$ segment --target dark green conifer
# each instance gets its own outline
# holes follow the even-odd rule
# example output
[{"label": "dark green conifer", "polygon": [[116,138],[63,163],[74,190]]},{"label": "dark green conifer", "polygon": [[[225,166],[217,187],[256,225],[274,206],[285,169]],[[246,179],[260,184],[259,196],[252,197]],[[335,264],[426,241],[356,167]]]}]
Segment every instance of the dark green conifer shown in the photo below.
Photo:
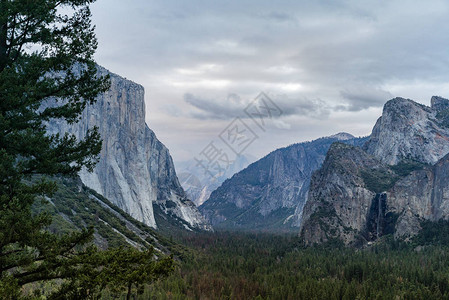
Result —
[{"label": "dark green conifer", "polygon": [[[122,249],[123,254],[114,251],[100,252],[94,247],[83,246],[92,238],[93,228],[65,235],[56,235],[44,230],[51,222],[51,216],[44,214],[33,214],[31,208],[37,199],[43,199],[54,191],[55,185],[48,177],[53,176],[73,176],[83,167],[93,169],[101,148],[101,139],[96,129],[87,132],[83,140],[78,140],[72,135],[49,135],[46,129],[47,122],[58,121],[76,122],[86,105],[94,102],[97,95],[109,88],[108,78],[98,76],[93,56],[97,46],[89,6],[94,0],[0,0],[0,299],[15,299],[20,296],[20,288],[29,283],[64,278],[63,292],[78,297],[82,292],[86,298],[105,285],[101,272],[109,262],[104,258],[108,258],[123,269],[130,263],[137,267],[138,272],[132,275],[122,271],[116,275],[125,277],[114,279],[127,286],[153,278],[152,268],[159,265],[145,252]],[[170,261],[162,260],[170,271]],[[90,289],[85,287],[88,281]]]}]

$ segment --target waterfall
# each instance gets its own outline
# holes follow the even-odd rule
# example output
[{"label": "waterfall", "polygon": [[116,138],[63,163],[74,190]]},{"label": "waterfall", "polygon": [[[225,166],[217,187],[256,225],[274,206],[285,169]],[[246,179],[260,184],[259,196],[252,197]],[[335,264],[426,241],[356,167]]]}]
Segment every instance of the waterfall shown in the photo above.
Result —
[{"label": "waterfall", "polygon": [[376,235],[378,239],[380,237],[379,232],[380,232],[380,228],[382,212],[382,202],[381,204],[382,199],[382,195],[381,194],[378,198],[378,213],[377,218]]},{"label": "waterfall", "polygon": [[386,193],[383,193],[378,196],[378,201],[377,205],[378,207],[376,227],[376,237],[378,238],[383,235],[384,215],[385,215],[386,205]]}]

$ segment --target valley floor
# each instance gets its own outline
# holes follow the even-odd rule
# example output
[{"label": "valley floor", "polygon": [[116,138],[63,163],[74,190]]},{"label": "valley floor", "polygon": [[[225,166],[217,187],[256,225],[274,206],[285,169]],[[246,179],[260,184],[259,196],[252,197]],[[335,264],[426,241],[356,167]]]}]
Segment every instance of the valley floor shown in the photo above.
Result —
[{"label": "valley floor", "polygon": [[341,247],[338,243],[330,244],[319,247],[303,248],[298,236],[223,232],[183,236],[180,241],[188,249],[181,258],[178,269],[174,274],[147,287],[139,297],[143,299],[426,299],[447,299],[449,295],[449,228],[448,222],[441,222],[429,227],[411,243],[396,242],[390,237],[385,237],[383,241],[367,248],[358,250]]}]

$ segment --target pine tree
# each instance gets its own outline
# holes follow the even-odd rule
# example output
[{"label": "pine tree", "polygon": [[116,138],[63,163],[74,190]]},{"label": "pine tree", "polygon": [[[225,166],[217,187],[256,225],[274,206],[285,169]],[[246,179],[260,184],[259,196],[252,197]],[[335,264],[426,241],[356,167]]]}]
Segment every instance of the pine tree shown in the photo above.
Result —
[{"label": "pine tree", "polygon": [[[110,255],[110,252],[100,252],[93,247],[82,246],[91,240],[93,231],[89,229],[62,236],[49,233],[45,229],[51,222],[51,216],[44,214],[34,215],[31,210],[33,203],[55,191],[55,185],[48,176],[74,176],[83,166],[90,170],[94,167],[101,148],[101,139],[96,129],[87,132],[83,140],[78,140],[72,135],[49,135],[46,130],[47,121],[62,120],[72,123],[76,122],[86,105],[94,102],[97,95],[109,88],[108,77],[99,77],[93,57],[97,45],[89,7],[93,0],[0,0],[0,293],[0,299],[14,299],[20,296],[20,288],[26,284],[45,280],[64,279],[63,289],[68,293],[70,288],[74,295],[85,289],[82,284],[88,281],[80,271],[88,269],[95,270],[104,269],[105,260],[92,258]],[[138,252],[129,252],[144,266],[153,266],[153,262],[143,251],[140,255],[147,260],[138,260]],[[104,282],[95,280],[95,287],[104,286]],[[115,263],[128,264],[126,259]],[[141,283],[142,279],[136,275],[135,279]]]}]

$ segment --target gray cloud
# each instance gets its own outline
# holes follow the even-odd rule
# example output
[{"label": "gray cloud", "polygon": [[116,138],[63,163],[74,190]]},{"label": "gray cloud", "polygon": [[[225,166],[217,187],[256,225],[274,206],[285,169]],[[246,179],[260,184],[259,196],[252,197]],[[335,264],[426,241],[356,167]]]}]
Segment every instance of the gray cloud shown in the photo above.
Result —
[{"label": "gray cloud", "polygon": [[355,112],[372,107],[381,107],[387,101],[394,97],[391,93],[378,88],[370,87],[356,87],[358,88],[347,89],[340,92],[341,97],[347,101],[347,106],[338,106],[337,109],[341,109]]},{"label": "gray cloud", "polygon": [[[447,52],[449,24],[446,20],[449,4],[444,1],[432,1],[432,5],[426,2],[406,1],[285,1],[274,3],[270,1],[188,1],[165,1],[161,2],[141,0],[133,1],[132,5],[116,0],[99,0],[94,9],[100,42],[99,57],[107,64],[119,65],[130,78],[137,78],[146,73],[168,77],[174,68],[193,68],[197,65],[214,62],[223,65],[223,69],[212,76],[239,82],[243,86],[249,81],[258,83],[261,90],[268,83],[286,79],[278,75],[260,71],[279,65],[286,65],[302,70],[302,73],[288,79],[300,81],[305,84],[318,84],[334,89],[337,96],[339,88],[359,80],[366,84],[380,84],[398,79],[408,80],[449,81]],[[315,91],[307,97],[325,97]]]},{"label": "gray cloud", "polygon": [[[289,141],[310,138],[304,128],[313,128],[313,134],[325,134],[339,126],[337,130],[353,129],[355,134],[367,134],[377,118],[383,103],[390,98],[398,96],[414,99],[427,104],[432,94],[449,95],[449,53],[449,23],[446,18],[449,13],[449,2],[445,0],[418,1],[414,0],[347,0],[325,1],[292,0],[270,1],[235,0],[223,1],[195,0],[190,1],[172,0],[157,1],[137,0],[132,1],[110,0],[98,0],[92,8],[99,44],[96,56],[98,62],[109,69],[144,85],[146,92],[147,107],[150,125],[171,149],[175,156],[183,149],[195,146],[189,139],[193,135],[207,139],[212,125],[234,117],[262,90],[277,95],[288,96],[275,98],[286,113],[277,122],[285,130],[272,135],[261,148],[271,150],[278,146],[274,141]],[[172,133],[177,124],[182,124],[184,135],[178,136]],[[238,94],[241,100],[233,102],[225,95]],[[282,122],[293,124],[289,133],[289,127]]]},{"label": "gray cloud", "polygon": [[[226,98],[218,99],[205,99],[188,93],[184,95],[184,101],[196,109],[193,111],[189,110],[189,116],[201,120],[214,119],[229,120],[237,117],[246,118],[250,118],[245,113],[245,109],[256,99],[249,99],[243,100],[238,94],[229,94]],[[277,107],[279,107],[282,112],[281,114],[274,114],[272,118],[279,118],[291,116],[307,116],[317,118],[324,118],[328,116],[330,112],[330,109],[324,101],[318,100],[313,100],[302,98],[291,99],[284,95],[272,96],[271,94],[270,98]],[[175,113],[172,111],[166,111],[171,114]]]},{"label": "gray cloud", "polygon": [[243,115],[243,110],[247,105],[242,101],[238,95],[234,94],[230,94],[225,98],[221,100],[206,99],[192,95],[188,93],[184,95],[184,101],[197,109],[198,111],[190,112],[190,116],[199,119],[221,119],[225,120],[232,119],[239,116]]}]

